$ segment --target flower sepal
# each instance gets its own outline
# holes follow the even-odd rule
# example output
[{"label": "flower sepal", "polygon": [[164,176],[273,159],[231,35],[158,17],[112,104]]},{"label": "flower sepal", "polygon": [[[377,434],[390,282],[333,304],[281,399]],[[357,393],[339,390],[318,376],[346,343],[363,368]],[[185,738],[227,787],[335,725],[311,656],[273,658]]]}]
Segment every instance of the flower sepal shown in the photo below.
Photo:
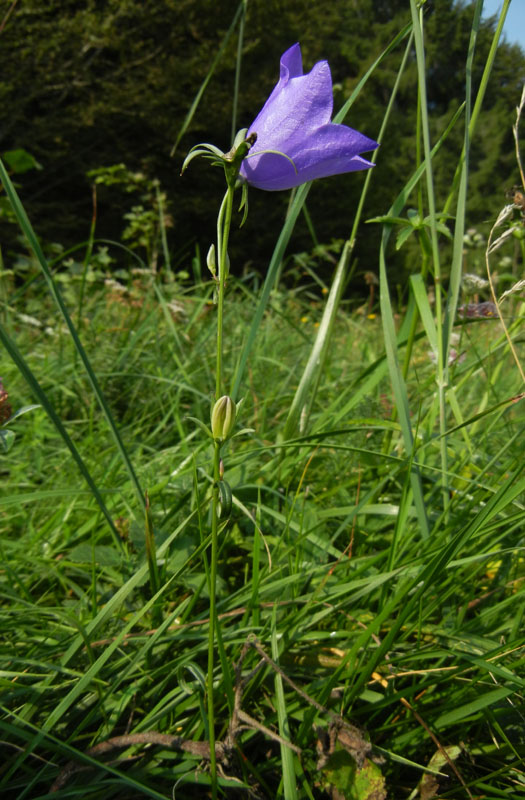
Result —
[{"label": "flower sepal", "polygon": [[211,161],[213,166],[223,166],[225,173],[227,182],[229,186],[235,186],[242,162],[257,139],[257,133],[252,133],[246,138],[247,129],[243,128],[237,133],[231,149],[226,154],[217,147],[209,143],[204,143],[198,144],[191,148],[182,165],[181,176],[193,159],[201,155]]},{"label": "flower sepal", "polygon": [[236,135],[231,149],[223,157],[223,164],[228,184],[231,186],[236,184],[242,162],[258,138],[256,132],[251,133],[250,136],[246,137],[247,129],[245,128],[238,131]]},{"label": "flower sepal", "polygon": [[224,152],[214,145],[207,143],[200,143],[191,148],[182,165],[180,174],[182,175],[194,158],[201,155],[206,158],[212,161],[213,165],[219,166],[223,164],[225,155]]}]

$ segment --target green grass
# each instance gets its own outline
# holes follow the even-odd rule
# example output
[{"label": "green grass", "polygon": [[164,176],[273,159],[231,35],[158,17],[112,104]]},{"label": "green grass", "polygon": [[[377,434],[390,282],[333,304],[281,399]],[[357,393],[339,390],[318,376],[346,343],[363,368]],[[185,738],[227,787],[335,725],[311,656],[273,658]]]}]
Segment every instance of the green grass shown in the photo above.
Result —
[{"label": "green grass", "polygon": [[[398,424],[390,421],[392,409],[379,321],[345,310],[337,316],[332,351],[311,417],[311,434],[281,442],[279,433],[323,310],[304,290],[275,296],[281,313],[267,315],[257,338],[247,378],[241,424],[256,431],[230,443],[225,462],[234,497],[232,516],[220,544],[218,599],[222,646],[216,679],[220,740],[226,738],[236,684],[234,665],[252,635],[291,680],[330,712],[313,707],[266,664],[242,690],[242,711],[302,749],[302,757],[255,729],[241,731],[225,774],[260,788],[263,797],[279,795],[279,775],[297,775],[297,796],[321,796],[322,774],[316,768],[316,724],[326,728],[337,712],[365,731],[386,760],[380,767],[392,797],[406,796],[437,749],[426,728],[444,745],[464,744],[456,765],[466,783],[490,785],[494,794],[519,790],[523,745],[520,699],[523,689],[523,497],[520,404],[504,405],[447,437],[450,499],[446,515],[441,506],[441,454],[435,431],[435,370],[423,339],[417,340],[407,382],[416,427],[414,460],[420,470],[431,535],[423,539],[411,498],[409,469]],[[206,738],[203,688],[207,643],[207,594],[201,546],[207,542],[210,445],[188,416],[206,418],[213,389],[213,307],[204,301],[206,290],[159,285],[149,276],[129,276],[127,294],[97,282],[90,283],[85,298],[85,346],[142,487],[149,491],[161,582],[158,597],[152,597],[145,554],[145,524],[129,478],[75,357],[73,343],[55,318],[52,332],[28,324],[10,309],[8,328],[52,403],[105,501],[119,535],[119,544],[44,410],[34,410],[15,421],[16,443],[2,459],[2,686],[3,790],[6,796],[43,797],[71,757],[88,764],[88,748],[114,736],[155,731],[197,742]],[[114,797],[167,797],[178,780],[177,796],[206,795],[206,773],[195,756],[140,742],[103,768],[72,774],[57,796]],[[514,395],[520,386],[497,321],[487,319],[461,328],[466,359],[450,373],[463,420]],[[225,328],[237,342],[253,311],[242,286],[230,287]],[[14,366],[5,362],[2,379],[16,408],[34,400]],[[23,295],[28,308],[38,303],[38,319],[53,323],[53,307],[35,283]],[[243,667],[255,667],[258,655],[250,649]],[[368,393],[354,402],[356,388],[369,381]],[[451,796],[467,796],[453,776]],[[235,360],[235,347],[227,359],[227,372]],[[450,411],[449,428],[459,422]],[[177,298],[175,317],[168,305]]]},{"label": "green grass", "polygon": [[[521,377],[499,318],[461,319],[454,313],[460,297],[469,145],[476,131],[467,82],[466,105],[451,116],[449,129],[466,113],[464,153],[458,153],[458,193],[449,199],[456,218],[450,284],[446,292],[439,281],[444,261],[439,211],[430,214],[430,228],[417,228],[422,258],[404,305],[393,302],[387,274],[391,228],[415,202],[422,218],[433,208],[432,154],[443,142],[428,141],[424,92],[420,96],[424,151],[386,212],[378,255],[380,287],[374,314],[341,297],[351,266],[351,241],[344,244],[331,287],[320,294],[314,270],[320,250],[311,253],[297,287],[278,285],[281,262],[309,188],[296,193],[260,294],[255,282],[230,276],[225,305],[224,383],[241,399],[238,426],[253,430],[229,441],[222,453],[233,506],[219,528],[214,698],[220,797],[330,798],[336,790],[351,800],[435,797],[454,797],[525,797],[524,756],[525,481],[522,445],[524,425]],[[132,264],[111,277],[96,263],[97,242],[90,238],[84,260],[52,263],[41,248],[8,176],[2,168],[2,182],[32,250],[23,275],[4,270],[0,277],[1,378],[13,411],[39,404],[2,427],[16,434],[0,457],[0,611],[3,636],[0,640],[0,796],[8,798],[190,798],[211,796],[207,694],[210,518],[212,445],[194,418],[207,424],[215,390],[216,312],[213,283],[190,283]],[[524,305],[512,296],[502,302],[509,338],[522,358]],[[410,3],[420,79],[425,73],[421,18],[414,2]],[[406,29],[392,43],[408,47],[400,62],[400,80],[412,41]],[[488,63],[475,102],[478,111],[492,64]],[[467,67],[475,57],[477,3]],[[434,306],[428,298],[431,281],[440,297]],[[447,364],[451,344],[461,357]],[[206,80],[189,115],[196,115]]]}]

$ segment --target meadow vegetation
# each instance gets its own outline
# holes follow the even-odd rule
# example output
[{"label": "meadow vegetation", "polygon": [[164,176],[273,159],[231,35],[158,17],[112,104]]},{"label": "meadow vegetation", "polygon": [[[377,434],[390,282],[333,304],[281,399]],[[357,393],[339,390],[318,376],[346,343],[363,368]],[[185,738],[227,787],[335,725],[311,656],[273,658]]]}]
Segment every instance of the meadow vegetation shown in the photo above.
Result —
[{"label": "meadow vegetation", "polygon": [[[352,800],[525,797],[524,756],[525,477],[523,455],[523,340],[524,186],[515,188],[499,220],[494,216],[482,231],[468,229],[469,157],[475,142],[508,0],[487,55],[476,54],[482,1],[470,5],[470,46],[466,52],[464,101],[432,141],[425,88],[425,5],[409,0],[407,27],[391,32],[399,67],[377,136],[395,138],[391,117],[405,68],[415,69],[419,88],[418,145],[411,167],[375,215],[375,261],[369,262],[368,297],[356,299],[347,292],[356,271],[354,240],[366,226],[360,200],[352,227],[342,218],[339,239],[319,243],[307,185],[291,193],[287,214],[273,230],[274,247],[264,275],[250,268],[250,216],[261,194],[250,189],[250,212],[241,232],[235,209],[231,238],[243,237],[243,270],[231,263],[224,308],[224,384],[239,406],[236,436],[222,448],[228,493],[221,494],[217,576],[212,587],[210,559],[213,444],[196,420],[208,425],[215,392],[217,285],[198,249],[177,262],[166,234],[166,197],[157,182],[138,176],[144,207],[127,218],[128,232],[119,243],[98,239],[95,219],[88,239],[67,250],[39,240],[16,186],[21,154],[0,166],[5,213],[24,239],[4,256],[0,277],[0,339],[3,349],[0,390],[0,587],[1,599],[0,796],[7,798],[158,798],[233,797]],[[208,659],[211,592],[217,593],[213,683],[217,781],[210,769]],[[437,206],[433,178],[433,150],[457,142],[447,195]],[[391,280],[388,260],[407,247],[414,267],[406,283]],[[521,181],[519,112],[508,118],[516,177]],[[289,248],[296,220],[303,218],[312,236],[301,253]],[[349,97],[349,108],[382,70],[380,54]],[[133,172],[100,170],[92,180],[132,182]],[[374,188],[374,170],[359,179],[362,202]],[[212,171],[203,161],[189,171]],[[243,25],[234,29],[242,47]]]}]

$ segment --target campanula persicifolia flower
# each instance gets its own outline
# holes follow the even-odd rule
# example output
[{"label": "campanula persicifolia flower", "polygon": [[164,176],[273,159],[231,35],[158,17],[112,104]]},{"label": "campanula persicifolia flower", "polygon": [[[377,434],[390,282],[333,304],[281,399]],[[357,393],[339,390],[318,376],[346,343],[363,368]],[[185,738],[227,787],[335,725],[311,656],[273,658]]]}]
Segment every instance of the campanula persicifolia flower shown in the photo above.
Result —
[{"label": "campanula persicifolia flower", "polygon": [[319,61],[308,74],[304,75],[300,45],[296,43],[282,55],[280,63],[280,79],[257,117],[248,130],[247,137],[256,133],[256,140],[240,168],[240,175],[250,185],[265,190],[290,189],[313,179],[369,168],[374,165],[358,154],[376,149],[378,143],[345,125],[332,123],[333,98],[331,72],[327,61]]}]

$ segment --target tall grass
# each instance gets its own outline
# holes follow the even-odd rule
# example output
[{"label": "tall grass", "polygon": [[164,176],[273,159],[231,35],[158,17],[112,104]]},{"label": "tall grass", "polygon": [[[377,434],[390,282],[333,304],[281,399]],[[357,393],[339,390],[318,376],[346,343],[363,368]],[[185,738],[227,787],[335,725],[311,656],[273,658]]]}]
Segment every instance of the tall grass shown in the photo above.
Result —
[{"label": "tall grass", "polygon": [[[224,454],[233,505],[218,538],[217,593],[218,640],[213,676],[219,795],[230,797],[343,798],[514,797],[525,796],[523,715],[524,665],[524,504],[522,382],[498,317],[459,316],[463,230],[468,206],[468,152],[496,48],[474,99],[470,82],[481,1],[474,10],[464,103],[438,142],[430,141],[425,91],[424,17],[412,0],[410,25],[391,43],[399,52],[400,78],[414,37],[424,152],[384,216],[379,256],[380,316],[360,314],[341,298],[354,227],[325,303],[311,301],[310,287],[278,287],[279,266],[309,187],[299,188],[277,242],[264,290],[232,276],[223,314],[230,348],[223,375],[235,396],[245,395],[240,424],[254,432],[229,442]],[[2,381],[14,411],[35,402],[40,406],[7,423],[16,436],[0,462],[3,490],[0,497],[1,611],[1,797],[188,798],[211,796],[207,682],[209,611],[210,500],[213,490],[210,441],[191,418],[207,421],[215,385],[213,281],[187,285],[152,271],[130,269],[116,281],[93,269],[85,282],[48,261],[4,168],[2,182],[33,254],[34,270],[25,284],[2,274]],[[413,275],[407,308],[394,307],[388,282],[389,236],[419,190],[420,211],[429,216],[436,303],[428,301],[428,274]],[[454,209],[454,256],[450,277],[440,264],[442,219],[433,194],[432,158],[461,116],[465,122],[464,150],[458,154],[458,181],[447,207]],[[514,316],[507,332],[519,359],[523,308],[514,295],[502,301]],[[227,38],[244,19],[247,3],[241,3]],[[82,295],[81,334],[74,319]],[[187,118],[196,113],[206,81]],[[451,362],[453,334],[461,337]]]}]

